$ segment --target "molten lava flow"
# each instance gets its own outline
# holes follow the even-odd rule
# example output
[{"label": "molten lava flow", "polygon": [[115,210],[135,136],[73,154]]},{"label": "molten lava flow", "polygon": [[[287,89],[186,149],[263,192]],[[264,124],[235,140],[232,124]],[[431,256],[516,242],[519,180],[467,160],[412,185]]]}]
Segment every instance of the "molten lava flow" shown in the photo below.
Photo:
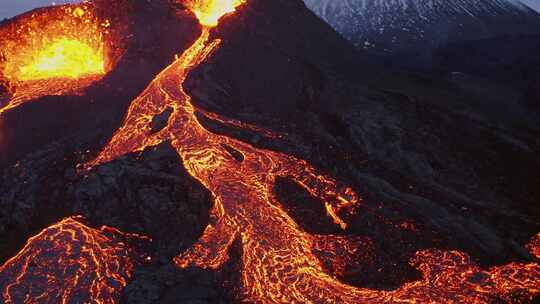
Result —
[{"label": "molten lava flow", "polygon": [[540,259],[540,233],[533,238],[527,246],[527,248],[530,252],[533,255],[538,259]]},{"label": "molten lava flow", "polygon": [[136,235],[123,233],[113,228],[105,227],[94,229],[86,226],[72,218],[68,218],[45,229],[37,235],[29,239],[25,247],[15,256],[0,267],[0,290],[5,304],[29,303],[117,303],[122,287],[126,285],[135,265],[143,261],[143,257],[137,256],[127,243],[146,243],[150,239]]},{"label": "molten lava flow", "polygon": [[[240,1],[188,1],[188,5],[200,19],[203,26],[201,37],[175,61],[158,75],[140,96],[133,101],[123,124],[96,159],[85,167],[90,168],[134,151],[140,151],[165,141],[170,141],[190,174],[212,192],[214,199],[211,222],[195,245],[175,258],[175,263],[180,267],[196,266],[204,268],[220,268],[228,258],[228,250],[235,239],[240,240],[242,248],[242,300],[251,303],[379,303],[387,302],[484,303],[496,297],[509,298],[517,291],[529,298],[540,293],[540,266],[536,264],[511,264],[484,271],[475,266],[465,254],[459,252],[427,251],[419,252],[411,263],[425,274],[422,280],[406,284],[394,291],[380,291],[353,287],[344,284],[326,272],[325,268],[313,252],[339,247],[353,255],[361,249],[362,245],[349,244],[355,239],[335,236],[314,236],[302,230],[280,205],[272,190],[277,177],[287,177],[294,180],[311,194],[324,202],[328,214],[340,228],[347,228],[343,216],[358,207],[359,199],[351,189],[340,185],[333,179],[320,174],[306,162],[285,154],[258,148],[233,138],[208,132],[197,120],[195,108],[182,86],[189,72],[204,61],[220,44],[220,40],[209,41],[209,32],[221,15],[231,11]],[[152,118],[172,108],[167,127],[154,133],[151,127]],[[332,263],[337,272],[343,272],[343,264],[336,255]]]},{"label": "molten lava flow", "polygon": [[238,6],[242,4],[246,0],[207,0],[203,1],[199,0],[187,0],[183,2],[197,17],[201,25],[208,27],[213,27],[218,25],[218,21],[222,16],[235,11]]},{"label": "molten lava flow", "polygon": [[103,49],[94,50],[93,48],[79,41],[63,38],[54,42],[38,53],[35,60],[27,65],[20,67],[18,79],[22,81],[61,77],[72,78],[78,78],[85,75],[104,74]]},{"label": "molten lava flow", "polygon": [[104,38],[108,33],[109,21],[100,22],[93,12],[93,7],[89,4],[85,3],[80,5],[48,8],[16,18],[0,29],[0,43],[3,45],[0,58],[0,78],[9,83],[12,91],[9,101],[3,107],[0,103],[0,114],[29,100],[45,95],[60,95],[76,92],[102,77],[108,69],[104,48]]}]

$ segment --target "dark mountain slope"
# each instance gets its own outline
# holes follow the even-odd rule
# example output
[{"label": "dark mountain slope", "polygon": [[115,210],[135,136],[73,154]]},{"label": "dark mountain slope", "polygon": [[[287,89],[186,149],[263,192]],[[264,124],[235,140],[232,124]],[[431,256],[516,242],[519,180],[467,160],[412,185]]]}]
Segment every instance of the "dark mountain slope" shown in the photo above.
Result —
[{"label": "dark mountain slope", "polygon": [[460,87],[485,100],[495,100],[502,99],[506,104],[506,108],[522,103],[532,107],[533,111],[538,111],[539,97],[538,93],[540,74],[539,68],[540,64],[540,35],[511,35],[475,41],[465,41],[452,43],[438,47],[432,50],[405,52],[386,58],[387,64],[407,70],[415,70],[429,75],[433,78],[446,78]]},{"label": "dark mountain slope", "polygon": [[458,0],[454,1],[436,0],[421,1],[417,0],[305,0],[306,4],[314,11],[359,48],[363,48],[381,54],[414,49],[423,49],[456,41],[483,39],[507,34],[538,33],[540,28],[540,14],[516,0]]}]

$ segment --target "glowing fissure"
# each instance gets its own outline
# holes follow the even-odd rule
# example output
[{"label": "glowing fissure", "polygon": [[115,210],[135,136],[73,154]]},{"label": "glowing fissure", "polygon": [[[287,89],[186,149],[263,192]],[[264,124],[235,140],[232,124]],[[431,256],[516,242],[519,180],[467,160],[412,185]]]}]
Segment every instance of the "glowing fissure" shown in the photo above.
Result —
[{"label": "glowing fissure", "polygon": [[118,302],[122,290],[131,276],[135,265],[143,261],[144,257],[136,255],[127,241],[142,242],[150,242],[148,238],[132,234],[123,233],[113,228],[104,226],[99,229],[94,229],[86,226],[73,218],[68,218],[45,229],[35,236],[29,239],[25,247],[15,256],[0,267],[0,291],[5,304],[28,303],[88,303],[111,304]]},{"label": "glowing fissure", "polygon": [[5,104],[0,106],[0,114],[10,109],[15,108],[29,100],[46,95],[63,95],[69,93],[74,93],[103,77],[107,70],[107,65],[104,47],[104,38],[108,33],[110,22],[106,20],[102,22],[94,15],[90,4],[85,3],[80,5],[55,8],[21,17],[2,29],[0,41],[3,45],[0,58],[0,78],[9,83],[12,90],[10,100]]},{"label": "glowing fissure", "polygon": [[[190,96],[185,93],[183,84],[189,72],[204,61],[220,44],[220,40],[209,41],[210,30],[221,16],[240,4],[239,1],[187,1],[203,26],[201,36],[179,58],[157,76],[142,94],[133,101],[123,124],[97,158],[85,167],[90,168],[134,151],[140,151],[168,140],[176,150],[188,172],[213,193],[214,203],[211,213],[211,222],[195,245],[175,258],[175,263],[180,267],[220,268],[228,258],[227,252],[235,239],[240,239],[242,247],[242,293],[239,297],[247,302],[266,303],[381,303],[385,302],[484,303],[496,297],[507,298],[517,291],[525,292],[529,299],[540,292],[540,266],[534,263],[524,264],[514,263],[484,271],[475,266],[464,253],[432,250],[419,252],[411,262],[425,275],[422,280],[406,284],[394,291],[380,291],[353,287],[344,284],[326,272],[313,252],[321,238],[302,231],[296,222],[283,210],[273,193],[272,189],[277,177],[291,178],[313,195],[323,201],[329,215],[339,227],[346,228],[346,223],[340,216],[355,209],[360,201],[349,187],[338,187],[336,181],[319,174],[306,162],[281,153],[257,148],[238,140],[209,132],[197,120]],[[156,133],[152,132],[150,125],[153,117],[163,112],[168,108],[173,109],[166,127]],[[342,248],[355,248],[348,243],[355,240],[336,236],[324,236],[344,244]],[[243,155],[242,162],[231,155],[224,146],[231,147]],[[219,7],[216,3],[229,3],[220,10],[211,11]],[[214,113],[213,118],[222,121],[228,121]],[[231,125],[239,125],[232,120]]]}]

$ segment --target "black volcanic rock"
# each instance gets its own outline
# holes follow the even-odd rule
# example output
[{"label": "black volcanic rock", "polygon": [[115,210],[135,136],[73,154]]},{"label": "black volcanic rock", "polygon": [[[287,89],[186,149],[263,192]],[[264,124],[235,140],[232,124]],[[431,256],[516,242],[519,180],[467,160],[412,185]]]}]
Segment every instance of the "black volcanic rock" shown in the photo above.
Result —
[{"label": "black volcanic rock", "polygon": [[[319,220],[325,212],[309,194],[285,181],[274,189],[288,213],[306,231],[323,235],[339,233],[373,240],[374,263],[350,271],[342,280],[357,286],[388,289],[418,278],[419,273],[408,264],[408,259],[418,250],[433,247],[464,250],[485,266],[517,260],[533,260],[522,245],[539,230],[540,168],[537,115],[518,103],[512,111],[493,110],[490,101],[468,94],[449,81],[379,68],[306,8],[301,0],[250,0],[233,15],[223,18],[220,26],[211,32],[214,37],[222,39],[221,47],[189,75],[184,86],[198,108],[262,127],[281,136],[275,140],[260,132],[227,126],[199,111],[198,116],[202,124],[211,131],[237,138],[256,146],[285,152],[302,158],[342,182],[352,185],[363,199],[357,214],[347,217],[348,227],[343,233],[326,221]],[[172,58],[173,54],[181,52],[194,40],[200,30],[193,15],[178,8],[149,7],[140,1],[141,7],[128,16],[135,36],[117,70],[87,91],[82,97],[46,97],[8,113],[0,122],[7,138],[0,182],[0,233],[2,261],[14,254],[29,236],[62,217],[73,213],[84,214],[93,225],[109,224],[129,232],[149,234],[154,239],[151,263],[135,270],[135,275],[124,291],[123,303],[215,303],[230,296],[223,284],[235,284],[234,269],[242,266],[234,258],[222,271],[178,270],[171,265],[171,256],[190,246],[207,224],[211,198],[208,192],[187,174],[180,160],[168,143],[123,157],[87,172],[79,171],[80,165],[94,156],[121,123],[130,102]],[[152,123],[153,131],[162,128],[169,112],[165,112]],[[230,253],[237,256],[242,253],[233,248]]]},{"label": "black volcanic rock", "polygon": [[534,80],[538,73],[540,65],[540,35],[513,35],[475,41],[470,41],[448,44],[436,49],[433,54],[435,69],[446,71],[458,71],[505,83],[517,85],[526,83]]},{"label": "black volcanic rock", "polygon": [[532,111],[538,113],[538,79],[540,63],[540,35],[511,35],[482,40],[457,42],[444,45],[432,50],[416,51],[402,53],[386,58],[387,63],[402,69],[413,70],[428,74],[433,78],[443,78],[454,84],[461,93],[471,95],[478,99],[484,99],[485,107],[481,110],[485,113],[497,111],[502,119],[513,117],[520,121],[525,120],[534,124],[528,112]]},{"label": "black volcanic rock", "polygon": [[184,170],[175,150],[165,143],[140,155],[131,155],[116,161],[100,166],[85,174],[83,178],[74,182],[72,212],[83,216],[96,223],[109,225],[124,231],[131,231],[146,235],[153,238],[155,255],[160,258],[167,261],[176,255],[183,248],[187,248],[202,232],[204,225],[208,220],[208,211],[211,206],[211,196],[202,186],[192,179]]},{"label": "black volcanic rock", "polygon": [[531,75],[530,79],[528,80],[524,98],[527,103],[532,107],[538,110],[540,110],[540,71],[538,71]]},{"label": "black volcanic rock", "polygon": [[239,9],[233,17],[225,17],[218,28],[214,31],[214,35],[226,37],[221,46],[208,62],[195,69],[185,85],[199,105],[212,110],[229,110],[234,113],[240,110],[287,115],[300,107],[309,108],[332,107],[333,101],[325,101],[322,96],[317,96],[324,87],[326,78],[334,75],[327,73],[333,71],[346,72],[345,77],[354,81],[360,81],[375,77],[381,71],[359,52],[353,49],[346,40],[338,36],[334,31],[307,9],[301,1],[274,1],[268,2],[254,0]]}]

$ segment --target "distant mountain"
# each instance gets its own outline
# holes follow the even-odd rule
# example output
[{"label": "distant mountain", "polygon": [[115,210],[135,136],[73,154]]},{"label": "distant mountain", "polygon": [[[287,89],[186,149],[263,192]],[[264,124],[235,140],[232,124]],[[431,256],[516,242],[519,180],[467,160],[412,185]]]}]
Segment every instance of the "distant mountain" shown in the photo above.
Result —
[{"label": "distant mountain", "polygon": [[380,53],[390,53],[441,45],[456,41],[484,39],[496,36],[511,34],[528,34],[540,32],[540,14],[523,3],[517,0],[354,0],[304,0],[308,7],[329,23],[339,32],[358,47]]}]

